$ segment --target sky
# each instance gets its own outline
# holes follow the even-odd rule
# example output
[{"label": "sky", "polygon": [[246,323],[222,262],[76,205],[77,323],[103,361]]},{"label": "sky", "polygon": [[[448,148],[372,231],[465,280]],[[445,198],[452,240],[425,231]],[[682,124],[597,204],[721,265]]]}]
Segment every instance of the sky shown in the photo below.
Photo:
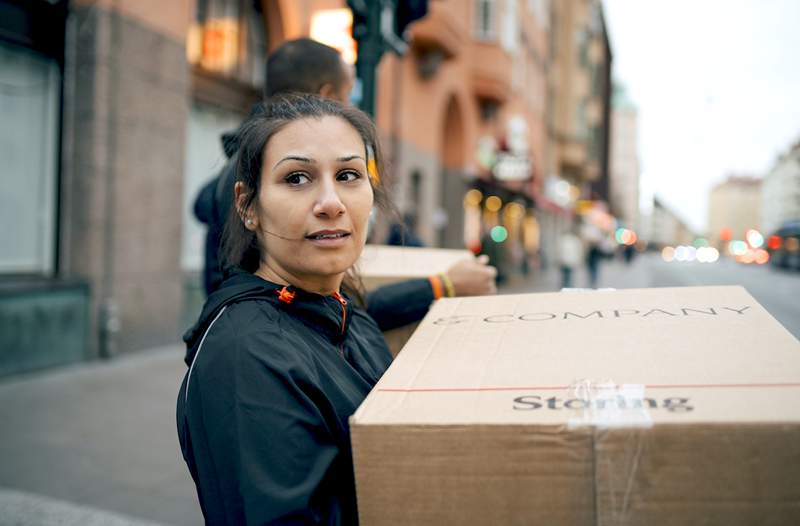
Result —
[{"label": "sky", "polygon": [[639,113],[639,153],[642,171],[640,191],[642,208],[648,210],[654,194],[699,233],[704,233],[707,223],[708,196],[711,187],[731,174],[763,177],[774,164],[778,156],[800,139],[800,0],[602,0],[613,53],[612,69],[614,78],[624,84]]}]

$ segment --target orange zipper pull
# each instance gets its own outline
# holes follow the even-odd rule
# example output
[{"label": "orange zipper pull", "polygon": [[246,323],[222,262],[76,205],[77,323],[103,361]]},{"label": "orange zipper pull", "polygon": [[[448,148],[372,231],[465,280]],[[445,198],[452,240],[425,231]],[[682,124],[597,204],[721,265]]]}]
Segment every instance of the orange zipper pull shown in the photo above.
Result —
[{"label": "orange zipper pull", "polygon": [[280,301],[287,304],[291,304],[296,294],[296,291],[289,290],[286,285],[281,289],[276,291]]},{"label": "orange zipper pull", "polygon": [[346,312],[347,300],[340,295],[339,292],[334,292],[332,295],[340,304],[342,308],[342,333],[343,335],[345,330],[346,316]]}]

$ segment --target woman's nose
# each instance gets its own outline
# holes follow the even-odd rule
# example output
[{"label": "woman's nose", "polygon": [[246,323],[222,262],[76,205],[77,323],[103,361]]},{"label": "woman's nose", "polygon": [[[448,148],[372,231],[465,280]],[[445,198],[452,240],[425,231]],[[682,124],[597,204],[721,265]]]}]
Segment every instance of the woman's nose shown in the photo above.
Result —
[{"label": "woman's nose", "polygon": [[320,186],[320,193],[314,207],[314,214],[320,216],[326,216],[331,218],[341,216],[345,211],[345,207],[338,193],[335,182],[331,181],[327,181]]}]

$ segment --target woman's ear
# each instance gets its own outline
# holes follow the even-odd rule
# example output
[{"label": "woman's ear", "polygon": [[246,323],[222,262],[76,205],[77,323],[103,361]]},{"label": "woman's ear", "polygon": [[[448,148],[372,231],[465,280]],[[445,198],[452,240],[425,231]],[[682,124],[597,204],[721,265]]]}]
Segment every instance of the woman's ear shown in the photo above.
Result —
[{"label": "woman's ear", "polygon": [[254,231],[257,229],[257,217],[253,212],[252,207],[245,208],[246,203],[249,195],[243,182],[239,181],[234,184],[234,193],[236,209],[238,214],[247,230]]},{"label": "woman's ear", "polygon": [[336,99],[337,93],[335,87],[332,83],[325,83],[320,87],[317,94],[323,98],[330,99]]}]

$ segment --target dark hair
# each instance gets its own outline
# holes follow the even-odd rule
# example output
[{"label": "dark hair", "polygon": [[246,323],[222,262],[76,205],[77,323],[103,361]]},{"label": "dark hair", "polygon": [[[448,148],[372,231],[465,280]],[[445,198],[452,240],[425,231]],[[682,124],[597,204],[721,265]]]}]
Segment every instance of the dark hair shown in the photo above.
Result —
[{"label": "dark hair", "polygon": [[[376,176],[370,178],[375,204],[385,210],[391,210],[387,191],[383,183],[384,165],[376,128],[368,116],[356,108],[343,105],[335,101],[310,94],[290,94],[276,96],[268,102],[261,104],[251,117],[240,129],[240,147],[236,164],[236,181],[243,183],[246,190],[243,209],[249,209],[256,201],[260,191],[263,162],[267,145],[274,135],[293,121],[309,118],[319,119],[326,116],[333,116],[345,120],[358,132],[364,143],[366,160],[375,162]],[[263,250],[255,233],[245,227],[235,202],[228,216],[223,235],[223,256],[226,267],[238,267],[251,273],[257,270],[262,259]],[[349,293],[359,293],[358,277],[352,278],[345,282]]]},{"label": "dark hair", "polygon": [[307,38],[301,38],[284,43],[269,56],[266,66],[266,77],[264,85],[264,93],[266,99],[278,94],[295,92],[302,93],[318,93],[323,85],[331,84],[338,89],[344,81],[343,63],[339,53],[336,49]]}]

